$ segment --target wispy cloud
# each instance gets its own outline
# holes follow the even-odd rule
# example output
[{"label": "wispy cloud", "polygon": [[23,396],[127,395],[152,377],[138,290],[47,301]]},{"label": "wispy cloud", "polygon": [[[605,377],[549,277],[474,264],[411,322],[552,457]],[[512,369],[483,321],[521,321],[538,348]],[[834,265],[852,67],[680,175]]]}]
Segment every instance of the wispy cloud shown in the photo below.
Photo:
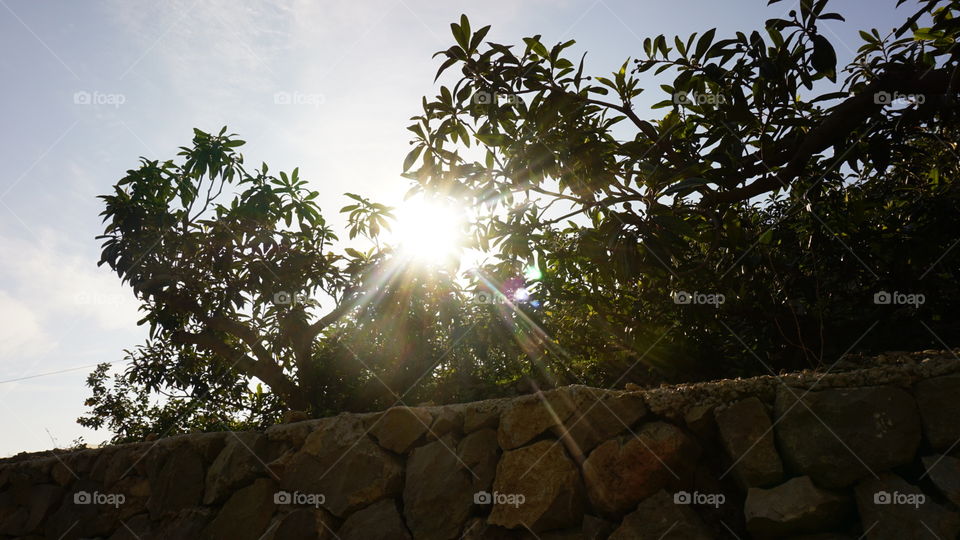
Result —
[{"label": "wispy cloud", "polygon": [[[127,329],[136,318],[138,305],[131,292],[122,286],[117,278],[104,269],[97,269],[94,257],[77,251],[75,243],[68,242],[56,233],[46,230],[39,232],[37,240],[0,234],[0,252],[7,253],[16,264],[0,266],[0,282],[3,286],[4,308],[0,313],[0,326],[21,327],[26,338],[35,339],[43,336],[44,342],[50,343],[49,335],[57,336],[70,329],[65,326],[81,324],[105,330]],[[35,349],[21,351],[30,355],[44,352],[44,348],[39,346]],[[44,326],[40,334],[29,329],[35,324]]]},{"label": "wispy cloud", "polygon": [[0,360],[19,360],[33,358],[45,354],[54,348],[52,335],[44,330],[41,319],[35,309],[29,303],[13,297],[6,291],[0,290]]}]

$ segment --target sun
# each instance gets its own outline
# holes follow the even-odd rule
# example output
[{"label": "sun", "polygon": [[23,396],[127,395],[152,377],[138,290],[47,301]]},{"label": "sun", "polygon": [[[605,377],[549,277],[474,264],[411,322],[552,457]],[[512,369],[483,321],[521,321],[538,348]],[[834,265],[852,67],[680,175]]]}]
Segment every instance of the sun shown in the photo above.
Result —
[{"label": "sun", "polygon": [[458,259],[464,240],[465,210],[445,201],[417,197],[408,200],[395,210],[396,221],[393,228],[396,247],[401,255],[421,264],[434,265],[441,265]]}]

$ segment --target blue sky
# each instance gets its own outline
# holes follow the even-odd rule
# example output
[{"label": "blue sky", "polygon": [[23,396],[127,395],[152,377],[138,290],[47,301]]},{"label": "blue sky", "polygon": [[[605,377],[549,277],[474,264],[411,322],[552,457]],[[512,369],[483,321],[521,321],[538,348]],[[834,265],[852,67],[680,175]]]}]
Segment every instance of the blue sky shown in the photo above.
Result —
[{"label": "blue sky", "polygon": [[[189,144],[193,126],[212,131],[226,125],[249,143],[243,148],[249,163],[267,162],[273,171],[296,168],[324,195],[322,206],[331,218],[343,204],[342,192],[357,192],[389,204],[398,203],[409,184],[398,175],[409,145],[408,119],[419,112],[420,96],[436,92],[432,80],[439,63],[431,54],[452,44],[448,25],[466,12],[474,28],[493,24],[488,40],[515,44],[524,36],[541,33],[545,43],[577,39],[572,56],[588,51],[587,72],[603,75],[618,68],[627,57],[639,53],[644,36],[687,34],[718,26],[718,38],[762,27],[764,19],[783,15],[799,2],[788,0],[767,8],[765,0],[685,0],[666,2],[602,0],[443,2],[388,0],[335,2],[219,0],[130,1],[0,0],[0,119],[0,423],[0,456],[65,445],[81,435],[93,444],[109,437],[74,424],[89,390],[83,385],[90,368],[24,379],[41,374],[123,358],[122,350],[142,341],[134,298],[108,270],[96,268],[101,207],[97,198],[142,157],[173,159],[178,146]],[[834,4],[849,20],[825,25],[843,64],[860,43],[856,31],[862,28],[890,29],[905,18],[912,4],[895,11],[895,0],[835,0]],[[651,79],[647,100],[663,99]]]}]

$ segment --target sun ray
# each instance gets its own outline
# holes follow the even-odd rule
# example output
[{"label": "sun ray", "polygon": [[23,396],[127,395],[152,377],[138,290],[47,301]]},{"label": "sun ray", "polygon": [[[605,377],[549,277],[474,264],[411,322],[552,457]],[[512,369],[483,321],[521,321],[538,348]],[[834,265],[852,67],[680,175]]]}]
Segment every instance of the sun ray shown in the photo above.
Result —
[{"label": "sun ray", "polygon": [[451,203],[435,199],[414,198],[407,201],[396,210],[396,223],[393,231],[398,254],[408,261],[426,265],[438,266],[457,260],[464,244],[465,209],[458,208]]}]

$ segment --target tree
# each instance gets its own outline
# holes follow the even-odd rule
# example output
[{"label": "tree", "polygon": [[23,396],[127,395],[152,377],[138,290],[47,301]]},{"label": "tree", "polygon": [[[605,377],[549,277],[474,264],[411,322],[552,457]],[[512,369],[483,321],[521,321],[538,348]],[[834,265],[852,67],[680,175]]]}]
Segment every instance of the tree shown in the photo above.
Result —
[{"label": "tree", "polygon": [[223,129],[215,135],[195,129],[192,146],[181,148],[178,161],[143,160],[114,186],[113,193],[101,197],[105,204],[101,264],[107,264],[136,294],[150,329],[148,342],[127,352],[125,370],[112,375],[108,364],[102,364],[88,377],[90,413],[78,421],[89,428],[110,427],[118,441],[135,440],[147,434],[262,426],[275,422],[284,410],[301,410],[315,416],[388,407],[403,402],[475,399],[496,391],[494,381],[515,380],[518,351],[499,323],[479,306],[464,302],[465,289],[445,267],[430,269],[414,267],[377,238],[392,220],[391,208],[354,194],[340,212],[347,214],[350,246],[338,241],[319,208],[319,193],[309,189],[297,170],[272,176],[266,164],[249,172],[238,149],[245,143]]},{"label": "tree", "polygon": [[[112,394],[105,386],[106,370],[100,369],[91,376],[93,415],[86,420],[97,428],[109,416],[117,426],[141,424],[144,417],[177,416],[155,411],[136,420],[119,412],[135,402],[145,408],[148,395],[166,394],[166,408],[178,413],[191,398],[201,398],[227,415],[252,410],[258,422],[276,417],[280,410],[293,409],[315,412],[340,408],[349,393],[330,389],[345,378],[347,359],[341,349],[317,346],[321,335],[334,339],[350,311],[364,311],[363,282],[386,254],[373,248],[365,253],[350,248],[338,255],[331,249],[338,236],[330,229],[317,204],[319,193],[308,189],[296,170],[271,176],[266,164],[249,173],[237,149],[245,143],[222,130],[217,135],[195,130],[192,147],[181,148],[179,163],[142,160],[139,168],[131,171],[116,185],[113,194],[102,196],[106,206],[101,264],[107,264],[138,296],[147,315],[139,322],[150,326],[150,341],[128,354],[129,367],[116,381]],[[348,206],[351,236],[375,238],[390,217],[390,208],[351,194],[354,204]],[[269,398],[247,386],[255,378],[268,387]],[[209,425],[194,414],[193,422]]]},{"label": "tree", "polygon": [[[940,335],[957,327],[954,241],[955,213],[946,209],[958,199],[955,178],[958,2],[923,1],[901,27],[887,35],[862,30],[863,43],[854,61],[840,70],[834,48],[817,25],[844,17],[827,11],[827,0],[805,0],[786,19],[770,19],[763,30],[718,39],[715,30],[671,40],[662,35],[645,39],[639,59],[628,60],[610,77],[587,77],[583,59],[565,57],[574,40],[547,48],[539,35],[525,38],[519,47],[484,41],[489,25],[473,32],[466,16],[451,26],[455,45],[437,53],[443,60],[436,78],[455,68],[460,72],[413,119],[414,147],[405,161],[406,173],[423,190],[440,193],[489,210],[474,226],[476,246],[497,249],[505,266],[537,258],[550,277],[541,293],[555,315],[544,324],[560,331],[565,312],[613,347],[638,360],[649,350],[669,367],[681,355],[700,363],[683,378],[766,372],[772,369],[829,364],[849,346],[879,347],[899,337],[899,347],[943,345]],[[644,89],[641,77],[661,78],[674,75],[659,86],[667,95],[652,108],[667,110],[658,120],[643,120],[633,104]],[[949,293],[925,295],[934,302],[888,309],[872,302],[874,292],[921,290]],[[677,306],[677,292],[704,292],[706,299],[730,299],[724,305]],[[881,320],[881,329],[861,343],[870,319]],[[919,333],[902,334],[905,319]],[[919,257],[900,259],[904,247]]]},{"label": "tree", "polygon": [[[264,381],[289,405],[306,410],[309,404],[310,370],[304,369],[313,339],[339,318],[348,307],[350,269],[342,265],[344,257],[326,253],[337,238],[326,223],[315,201],[319,194],[306,188],[297,171],[270,176],[266,165],[248,174],[236,149],[245,143],[225,134],[225,128],[214,136],[196,129],[192,148],[181,148],[182,163],[142,160],[140,169],[132,170],[115,187],[115,193],[103,196],[106,227],[100,264],[108,264],[144,303],[150,334],[179,351],[189,351],[191,356],[178,358],[185,366],[198,361],[219,363],[224,370],[236,369]],[[308,316],[320,291],[334,299],[338,307],[312,322]],[[242,189],[227,205],[217,202],[226,189]],[[283,371],[287,366],[301,368],[295,381]]]},{"label": "tree", "polygon": [[[714,29],[682,39],[657,36],[645,40],[642,55],[608,77],[585,76],[585,62],[564,57],[574,41],[547,48],[538,36],[524,38],[521,48],[484,41],[489,26],[473,32],[465,15],[451,26],[456,44],[442,52],[438,78],[455,66],[460,72],[413,120],[414,147],[403,164],[415,192],[453,200],[480,215],[471,225],[471,244],[491,257],[474,272],[413,269],[377,236],[390,225],[392,209],[354,194],[347,206],[349,241],[341,244],[297,170],[272,176],[265,165],[248,173],[235,136],[197,131],[177,162],[144,160],[107,194],[101,264],[110,266],[140,299],[151,339],[128,353],[128,367],[108,385],[109,369],[102,365],[87,380],[93,391],[84,425],[112,427],[119,441],[173,431],[263,426],[291,408],[319,415],[384,408],[397,403],[465,401],[570,383],[615,386],[766,373],[782,369],[830,366],[845,351],[940,347],[957,334],[958,203],[957,39],[959,2],[925,1],[889,36],[866,30],[856,59],[841,69],[818,23],[843,17],[827,11],[827,0],[801,0],[800,9],[758,31],[718,40]],[[634,107],[643,79],[668,75],[660,119],[646,120]],[[882,302],[891,292],[913,302]]]}]

